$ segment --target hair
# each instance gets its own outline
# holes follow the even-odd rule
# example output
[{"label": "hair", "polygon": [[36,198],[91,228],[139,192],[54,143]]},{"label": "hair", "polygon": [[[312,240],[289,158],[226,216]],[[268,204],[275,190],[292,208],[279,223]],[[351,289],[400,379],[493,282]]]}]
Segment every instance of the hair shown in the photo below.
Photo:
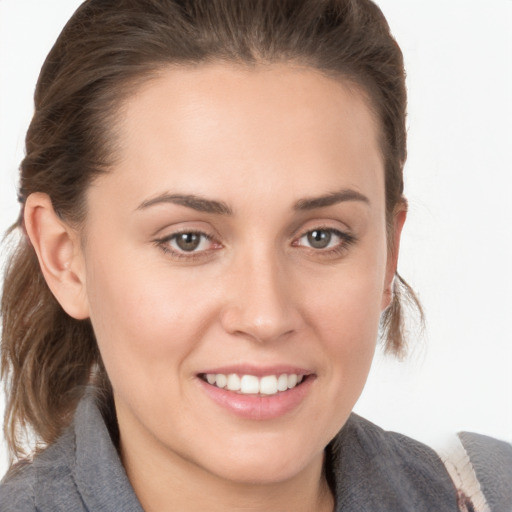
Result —
[{"label": "hair", "polygon": [[[215,61],[251,66],[277,62],[289,62],[310,67],[355,84],[364,92],[379,124],[385,172],[386,212],[389,238],[394,212],[398,206],[407,206],[403,194],[403,168],[406,158],[406,89],[402,54],[380,9],[369,0],[88,0],[78,9],[63,30],[43,65],[35,91],[35,112],[26,136],[26,155],[21,164],[19,197],[22,205],[20,217],[9,232],[21,234],[7,264],[1,304],[3,336],[1,350],[1,376],[6,386],[6,408],[4,430],[12,459],[25,456],[22,433],[31,432],[40,446],[51,445],[69,423],[85,388],[91,385],[111,395],[112,391],[102,363],[90,321],[73,319],[65,313],[51,293],[43,277],[34,251],[24,231],[23,206],[28,196],[35,192],[47,193],[57,214],[67,222],[79,227],[86,217],[85,192],[95,177],[108,171],[115,158],[114,128],[117,115],[125,99],[142,83],[170,65],[193,65]],[[399,355],[405,351],[404,324],[400,294],[415,303],[422,317],[421,307],[411,289],[397,273],[392,302],[381,318],[381,335],[389,352]]]}]

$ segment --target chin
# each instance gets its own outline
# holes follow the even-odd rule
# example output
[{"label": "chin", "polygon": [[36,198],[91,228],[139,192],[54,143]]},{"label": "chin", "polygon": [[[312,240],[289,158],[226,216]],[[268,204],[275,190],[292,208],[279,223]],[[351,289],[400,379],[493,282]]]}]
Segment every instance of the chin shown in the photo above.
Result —
[{"label": "chin", "polygon": [[[216,466],[212,472],[223,479],[238,484],[257,485],[266,486],[285,482],[292,479],[302,472],[307,467],[308,463],[296,458],[264,457],[248,460],[244,457],[238,458],[231,458],[225,461],[220,467]],[[323,450],[319,459],[321,465],[323,461]]]},{"label": "chin", "polygon": [[317,468],[323,466],[324,452],[323,443],[319,440],[309,446],[306,439],[293,439],[293,433],[285,438],[278,436],[270,439],[266,436],[253,439],[247,438],[222,446],[218,446],[214,454],[210,451],[201,453],[201,459],[196,459],[196,463],[203,466],[207,471],[227,481],[240,484],[263,485],[268,485],[280,483],[290,480],[310,468]]}]

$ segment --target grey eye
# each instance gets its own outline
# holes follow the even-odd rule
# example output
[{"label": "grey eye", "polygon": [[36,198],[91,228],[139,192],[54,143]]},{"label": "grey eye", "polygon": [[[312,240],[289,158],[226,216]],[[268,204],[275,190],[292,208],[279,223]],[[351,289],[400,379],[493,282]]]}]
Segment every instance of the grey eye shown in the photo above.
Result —
[{"label": "grey eye", "polygon": [[198,231],[185,231],[175,233],[154,241],[165,253],[180,257],[189,258],[204,255],[212,250],[220,249],[222,245],[215,241],[212,237],[205,233]]},{"label": "grey eye", "polygon": [[329,246],[331,242],[332,238],[332,232],[327,230],[314,230],[306,234],[308,244],[313,248],[318,249],[323,249]]}]

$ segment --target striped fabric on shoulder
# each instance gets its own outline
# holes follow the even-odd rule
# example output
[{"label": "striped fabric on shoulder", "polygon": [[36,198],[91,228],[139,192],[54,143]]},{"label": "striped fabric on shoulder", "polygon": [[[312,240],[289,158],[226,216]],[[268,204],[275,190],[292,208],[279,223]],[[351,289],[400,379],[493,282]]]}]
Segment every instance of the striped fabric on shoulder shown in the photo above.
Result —
[{"label": "striped fabric on shoulder", "polygon": [[444,448],[437,450],[440,457],[445,465],[457,491],[459,510],[462,512],[492,512],[483,493],[475,471],[469,456],[458,436],[453,436]]}]

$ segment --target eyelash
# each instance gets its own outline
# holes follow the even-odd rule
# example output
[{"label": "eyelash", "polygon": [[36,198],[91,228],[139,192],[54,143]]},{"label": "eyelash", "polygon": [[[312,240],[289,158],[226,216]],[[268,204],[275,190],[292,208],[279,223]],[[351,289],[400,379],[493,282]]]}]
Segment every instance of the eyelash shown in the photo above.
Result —
[{"label": "eyelash", "polygon": [[213,242],[215,238],[203,232],[191,230],[186,230],[174,233],[171,235],[155,240],[154,243],[166,254],[170,255],[176,259],[182,259],[190,261],[203,257],[208,253],[211,253],[213,249],[208,249],[201,251],[187,251],[175,249],[170,247],[170,243],[176,240],[181,235],[196,235],[209,242]]},{"label": "eyelash", "polygon": [[[353,244],[357,241],[356,237],[348,233],[329,227],[316,227],[305,232],[292,242],[292,246],[297,247],[303,247],[317,255],[321,255],[326,257],[339,255],[345,252],[349,246]],[[171,235],[158,239],[154,241],[155,245],[161,249],[165,254],[169,254],[174,258],[192,261],[206,256],[217,249],[223,247],[219,242],[216,248],[199,251],[190,251],[178,250],[170,247],[170,243],[176,240],[181,235],[196,235],[209,242],[216,242],[212,236],[200,231],[187,230],[174,233]],[[339,238],[340,242],[333,247],[321,248],[316,248],[304,246],[299,244],[300,240],[315,232],[326,232]]]},{"label": "eyelash", "polygon": [[[331,256],[334,257],[342,254],[347,251],[349,246],[354,244],[357,240],[354,235],[329,227],[324,227],[320,226],[309,230],[304,233],[293,242],[292,245],[302,247],[312,252],[316,255],[319,255],[327,257]],[[334,247],[320,248],[316,248],[303,246],[298,243],[300,240],[315,232],[325,232],[338,237],[340,241]]]}]

